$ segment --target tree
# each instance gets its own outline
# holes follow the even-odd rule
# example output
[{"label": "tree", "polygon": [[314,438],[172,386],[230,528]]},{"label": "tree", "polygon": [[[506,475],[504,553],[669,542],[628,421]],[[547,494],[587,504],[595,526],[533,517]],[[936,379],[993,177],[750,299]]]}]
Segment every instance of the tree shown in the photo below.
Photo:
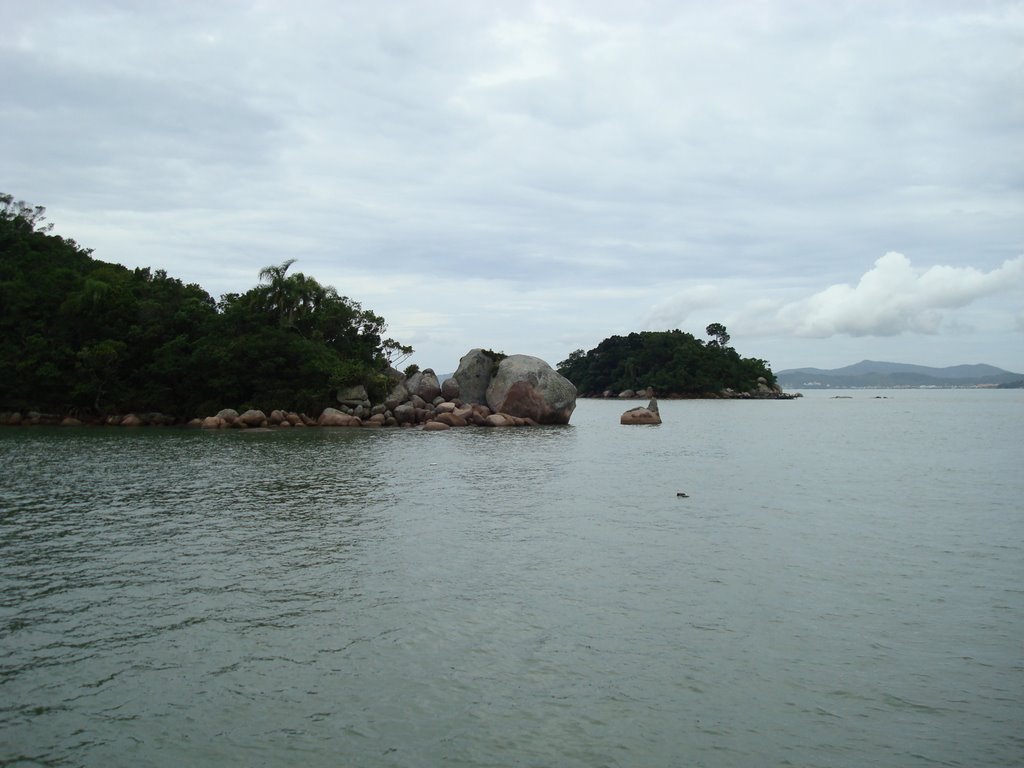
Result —
[{"label": "tree", "polygon": [[293,322],[297,304],[299,300],[299,287],[293,276],[290,280],[287,276],[288,269],[295,263],[296,259],[289,259],[279,265],[271,265],[261,269],[258,276],[260,281],[266,283],[261,293],[263,308],[277,316],[281,325],[289,325]]},{"label": "tree", "polygon": [[382,343],[383,351],[389,367],[397,369],[404,362],[414,353],[413,347],[409,345],[403,345],[391,338],[387,338]]},{"label": "tree", "polygon": [[576,350],[558,365],[558,372],[573,382],[582,395],[597,395],[609,390],[614,392],[651,387],[661,394],[684,394],[697,395],[729,388],[740,391],[748,391],[756,386],[758,376],[774,382],[774,375],[763,360],[741,358],[735,350],[724,345],[729,338],[724,326],[715,323],[707,328],[719,334],[717,339],[707,344],[690,334],[677,329],[663,332],[646,331],[625,336],[613,336],[604,340],[595,348],[588,351]]},{"label": "tree", "polygon": [[30,231],[49,232],[53,227],[53,223],[41,224],[45,217],[45,206],[31,206],[22,200],[15,201],[11,194],[0,194],[0,220],[19,223]]},{"label": "tree", "polygon": [[77,354],[76,370],[79,374],[74,394],[84,396],[89,406],[96,412],[102,412],[102,399],[110,382],[114,379],[117,373],[117,365],[124,355],[128,345],[121,341],[107,339],[96,343],[83,346]]},{"label": "tree", "polygon": [[709,346],[718,347],[723,349],[727,348],[730,337],[725,326],[720,323],[711,323],[706,328],[706,334],[714,338],[708,344]]},{"label": "tree", "polygon": [[383,336],[387,326],[383,318],[313,278],[291,270],[294,258],[259,271],[259,284],[244,293],[229,293],[216,301],[197,285],[186,285],[159,269],[133,269],[100,261],[70,239],[48,234],[49,225],[42,225],[45,210],[0,193],[0,410],[24,410],[96,412],[158,411],[180,417],[206,415],[223,407],[257,402],[266,407],[311,410],[331,404],[334,389],[352,382],[383,389],[388,361],[401,362],[413,349]]}]

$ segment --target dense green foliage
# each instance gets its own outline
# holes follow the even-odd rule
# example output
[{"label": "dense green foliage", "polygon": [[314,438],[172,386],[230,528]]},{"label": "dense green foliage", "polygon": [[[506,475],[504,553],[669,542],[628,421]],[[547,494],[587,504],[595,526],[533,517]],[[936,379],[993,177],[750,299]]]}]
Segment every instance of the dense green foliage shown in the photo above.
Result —
[{"label": "dense green foliage", "polygon": [[218,303],[197,284],[186,285],[161,270],[133,269],[100,261],[72,240],[49,234],[51,226],[42,224],[44,210],[0,194],[0,410],[32,410],[94,414],[156,411],[181,417],[207,415],[225,407],[283,408],[319,413],[337,388],[362,382],[379,395],[386,385],[385,368],[413,351],[385,337],[384,319],[302,273],[289,273],[292,260],[262,270],[259,285],[242,294],[227,294]]},{"label": "dense green foliage", "polygon": [[609,390],[616,393],[628,389],[652,388],[661,396],[715,393],[727,389],[745,392],[756,387],[758,377],[764,377],[771,385],[776,380],[766,361],[740,357],[735,350],[726,345],[730,338],[723,325],[716,323],[708,326],[707,332],[713,339],[706,343],[680,330],[658,332],[648,331],[607,338],[591,351],[576,350],[558,365],[558,372],[571,380],[582,396],[598,396]]}]

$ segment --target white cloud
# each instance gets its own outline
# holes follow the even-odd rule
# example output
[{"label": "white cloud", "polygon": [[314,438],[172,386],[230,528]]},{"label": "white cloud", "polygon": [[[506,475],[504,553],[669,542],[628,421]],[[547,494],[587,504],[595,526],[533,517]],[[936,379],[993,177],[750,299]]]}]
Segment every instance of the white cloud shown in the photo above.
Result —
[{"label": "white cloud", "polygon": [[786,304],[776,314],[782,328],[799,336],[826,337],[842,334],[853,336],[892,336],[907,332],[933,334],[940,331],[947,310],[958,309],[995,294],[1024,286],[1024,255],[1006,261],[999,267],[988,272],[969,267],[933,266],[924,270],[915,269],[908,258],[901,253],[889,252],[877,260],[873,268],[863,275],[856,285],[836,284],[807,298]]}]

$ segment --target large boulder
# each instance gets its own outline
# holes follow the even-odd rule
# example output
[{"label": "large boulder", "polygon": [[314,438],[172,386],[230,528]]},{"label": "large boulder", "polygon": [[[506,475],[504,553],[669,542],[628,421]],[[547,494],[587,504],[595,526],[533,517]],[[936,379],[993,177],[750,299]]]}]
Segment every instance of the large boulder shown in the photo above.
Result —
[{"label": "large boulder", "polygon": [[265,426],[267,422],[267,418],[265,414],[262,410],[255,409],[251,409],[246,411],[238,416],[238,421],[244,424],[248,427],[258,427]]},{"label": "large boulder", "polygon": [[399,424],[414,424],[416,421],[416,407],[411,403],[403,403],[393,409],[393,416]]},{"label": "large boulder", "polygon": [[418,371],[408,378],[405,382],[405,386],[411,395],[417,395],[428,403],[441,394],[441,386],[434,371],[428,368],[422,371]]},{"label": "large boulder", "polygon": [[384,404],[387,410],[394,410],[397,406],[410,400],[411,394],[404,382],[399,382],[393,388],[385,400]]},{"label": "large boulder", "polygon": [[368,401],[368,394],[364,385],[355,385],[354,386],[344,387],[338,390],[336,398],[338,403],[350,407],[356,407]]},{"label": "large boulder", "polygon": [[576,404],[577,389],[569,380],[559,374],[547,363],[539,358],[526,355],[512,355],[502,360],[486,391],[486,402],[492,411],[532,420],[540,424],[567,424]]},{"label": "large boulder", "polygon": [[328,407],[321,414],[317,422],[318,426],[359,426],[359,420],[354,417],[336,409]]},{"label": "large boulder", "polygon": [[631,425],[635,424],[646,425],[656,425],[662,423],[656,399],[652,398],[647,407],[639,407],[628,410],[621,415],[620,420],[620,424]]},{"label": "large boulder", "polygon": [[458,416],[451,412],[443,412],[437,414],[433,419],[433,421],[444,423],[449,426],[453,426],[457,427],[462,426],[466,426],[468,422],[464,417]]},{"label": "large boulder", "polygon": [[460,398],[460,387],[457,380],[453,376],[448,378],[442,383],[441,390],[441,396],[447,401],[451,401]]},{"label": "large boulder", "polygon": [[514,426],[513,417],[500,413],[496,413],[485,417],[481,426],[492,427],[503,427]]},{"label": "large boulder", "polygon": [[459,365],[453,377],[459,388],[458,398],[467,404],[486,404],[486,393],[491,381],[495,365],[495,360],[480,348],[475,348],[466,353],[460,360]]}]

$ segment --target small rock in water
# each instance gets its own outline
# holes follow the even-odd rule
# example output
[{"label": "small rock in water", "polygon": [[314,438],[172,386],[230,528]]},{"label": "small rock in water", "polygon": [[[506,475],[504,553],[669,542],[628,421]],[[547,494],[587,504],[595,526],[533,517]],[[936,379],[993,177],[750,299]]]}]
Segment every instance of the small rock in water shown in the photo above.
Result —
[{"label": "small rock in water", "polygon": [[684,492],[677,492],[677,497],[687,498],[688,496],[688,494]]}]

